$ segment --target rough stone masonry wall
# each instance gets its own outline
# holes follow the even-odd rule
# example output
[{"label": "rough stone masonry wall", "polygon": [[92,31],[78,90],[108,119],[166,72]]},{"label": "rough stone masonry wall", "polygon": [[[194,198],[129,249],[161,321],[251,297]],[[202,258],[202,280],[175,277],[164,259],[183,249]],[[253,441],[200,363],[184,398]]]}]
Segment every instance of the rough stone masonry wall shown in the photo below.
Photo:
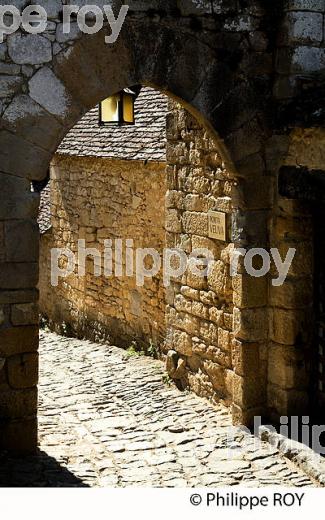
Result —
[{"label": "rough stone masonry wall", "polygon": [[[325,0],[285,0],[281,26],[277,36],[277,48],[276,67],[277,77],[274,88],[275,97],[282,100],[289,99],[301,94],[303,89],[322,84],[325,64],[325,27],[324,23],[325,7]],[[296,104],[296,115],[299,119],[299,111]],[[322,113],[321,102],[317,108]],[[309,114],[300,114],[307,119]]]},{"label": "rough stone masonry wall", "polygon": [[197,248],[207,248],[214,254],[214,262],[210,265],[208,275],[204,277],[195,276],[189,269],[181,278],[173,280],[172,286],[167,290],[167,330],[166,351],[168,355],[167,367],[171,376],[180,380],[183,385],[190,386],[197,394],[211,398],[222,399],[229,403],[233,397],[233,371],[232,354],[234,298],[232,283],[229,272],[229,256],[233,246],[228,239],[226,243],[208,238],[208,210],[217,210],[226,212],[229,218],[232,210],[232,198],[235,182],[232,174],[226,170],[216,143],[195,119],[179,105],[171,103],[167,123],[167,168],[168,190],[166,200],[166,226],[168,247],[179,247],[189,254]]},{"label": "rough stone masonry wall", "polygon": [[[52,228],[41,237],[40,274],[40,310],[53,327],[69,331],[81,337],[108,339],[119,345],[129,346],[132,340],[148,343],[150,339],[158,346],[165,336],[165,294],[160,273],[151,279],[146,279],[143,287],[137,287],[135,276],[125,276],[125,244],[127,239],[133,239],[135,247],[154,247],[162,254],[165,241],[164,223],[165,219],[164,202],[166,188],[165,165],[161,163],[149,163],[145,165],[141,162],[82,157],[72,157],[56,154],[51,166],[51,198]],[[123,276],[94,276],[94,263],[91,257],[87,258],[85,278],[74,274],[60,280],[57,288],[51,286],[50,275],[50,247],[66,247],[76,252],[78,239],[85,239],[87,248],[95,248],[103,254],[104,239],[123,239]]]},{"label": "rough stone masonry wall", "polygon": [[[278,248],[282,257],[285,258],[289,248],[294,248],[296,253],[287,277],[282,287],[274,287],[270,284],[270,341],[268,349],[268,404],[270,415],[277,418],[279,410],[290,410],[292,414],[311,413],[313,394],[311,394],[312,382],[312,365],[316,347],[314,343],[314,295],[315,291],[314,272],[314,242],[313,215],[314,205],[305,201],[279,196],[271,229],[271,246]],[[324,171],[325,145],[325,130],[320,128],[296,128],[291,131],[289,149],[283,165],[296,168],[303,167],[313,170]]]},{"label": "rough stone masonry wall", "polygon": [[313,335],[313,234],[312,218],[309,205],[302,201],[279,197],[277,210],[271,231],[272,247],[277,248],[283,260],[286,256],[290,247],[297,250],[284,284],[280,287],[270,286],[270,331],[268,349],[268,401],[269,415],[277,421],[280,410],[290,410],[290,415],[308,413],[310,396],[309,391],[311,364],[311,354]]}]

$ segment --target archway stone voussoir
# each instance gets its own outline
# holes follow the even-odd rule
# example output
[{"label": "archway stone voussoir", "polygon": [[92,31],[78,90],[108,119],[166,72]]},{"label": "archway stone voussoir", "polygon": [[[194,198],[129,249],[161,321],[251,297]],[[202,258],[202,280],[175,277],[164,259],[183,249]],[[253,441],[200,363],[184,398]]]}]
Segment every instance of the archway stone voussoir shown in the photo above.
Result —
[{"label": "archway stone voussoir", "polygon": [[67,90],[72,96],[75,102],[80,104],[86,110],[94,107],[99,101],[121,89],[136,83],[136,77],[132,61],[131,54],[125,43],[123,36],[125,29],[123,27],[120,37],[117,42],[111,45],[106,45],[104,37],[105,35],[102,30],[91,38],[85,36],[74,44],[74,46],[66,51],[59,54],[54,58],[53,64],[53,68],[56,75],[65,86]]},{"label": "archway stone voussoir", "polygon": [[0,277],[0,290],[12,290],[29,289],[33,289],[37,286],[39,273],[39,267],[37,262],[26,262],[22,263],[5,263],[1,264]]},{"label": "archway stone voussoir", "polygon": [[[159,89],[164,90],[186,102],[191,103],[214,57],[214,52],[206,45],[187,32],[180,30],[175,36],[175,29],[154,23],[150,24],[143,22],[139,24],[134,24],[125,36],[131,51],[138,82],[151,84]],[[148,36],[143,38],[144,33]]]},{"label": "archway stone voussoir", "polygon": [[26,140],[50,152],[54,152],[64,136],[65,130],[63,126],[57,119],[44,109],[28,95],[23,94],[15,97],[3,114],[2,121],[2,126]]},{"label": "archway stone voussoir", "polygon": [[65,86],[61,81],[49,67],[45,66],[40,69],[33,75],[28,84],[30,97],[42,107],[50,114],[67,126],[69,126],[69,122],[72,122],[80,118],[83,113],[83,109],[75,101]]},{"label": "archway stone voussoir", "polygon": [[27,141],[18,135],[11,133],[6,130],[0,130],[0,141],[1,145],[0,150],[0,170],[12,175],[26,178],[30,180],[41,180],[45,178],[52,154],[33,144]]}]

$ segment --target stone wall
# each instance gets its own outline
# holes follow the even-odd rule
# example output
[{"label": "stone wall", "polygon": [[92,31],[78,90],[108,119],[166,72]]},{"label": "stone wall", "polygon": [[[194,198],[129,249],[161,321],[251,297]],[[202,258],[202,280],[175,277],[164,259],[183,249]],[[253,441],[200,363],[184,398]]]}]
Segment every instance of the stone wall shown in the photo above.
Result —
[{"label": "stone wall", "polygon": [[295,128],[290,135],[290,144],[288,153],[284,163],[285,165],[301,167],[301,166],[305,166],[309,169],[324,170],[325,160],[325,129],[315,127],[306,129],[300,128]]},{"label": "stone wall", "polygon": [[[229,236],[230,218],[233,206],[232,198],[236,182],[231,172],[227,171],[216,142],[188,112],[179,105],[171,103],[167,123],[167,168],[168,190],[166,200],[166,216],[167,246],[183,249],[188,255],[195,249],[206,248],[213,253],[214,261],[210,263],[207,275],[203,277],[195,276],[190,269],[180,278],[174,280],[167,292],[167,333],[166,350],[168,354],[168,367],[170,375],[202,396],[232,402],[233,394],[233,371],[232,351],[233,329],[234,295],[229,265],[232,246]],[[208,210],[226,211],[228,218],[228,242],[223,242],[209,238],[208,225]]]},{"label": "stone wall", "polygon": [[313,223],[310,205],[303,201],[279,197],[276,212],[271,230],[271,245],[279,250],[283,260],[286,256],[290,247],[294,248],[296,253],[284,284],[279,287],[274,287],[270,281],[270,321],[269,340],[267,352],[268,368],[268,403],[269,415],[277,420],[281,410],[289,410],[292,415],[308,414],[310,398],[309,393],[313,351],[317,347],[313,343],[314,324],[313,307],[314,290],[313,285]]},{"label": "stone wall", "polygon": [[[315,383],[313,379],[315,372],[314,365],[318,347],[315,340],[315,297],[316,293],[315,264],[315,240],[319,240],[315,226],[319,229],[319,202],[309,200],[303,200],[305,195],[301,192],[299,198],[289,198],[279,195],[276,202],[270,230],[270,242],[272,247],[277,247],[284,260],[289,248],[294,248],[296,253],[284,284],[280,287],[274,287],[270,281],[269,295],[270,315],[269,341],[267,350],[268,368],[268,407],[270,416],[277,419],[280,410],[290,410],[292,414],[303,415],[311,415],[313,404]],[[284,159],[284,167],[293,167],[298,174],[300,168],[307,176],[311,170],[324,170],[325,130],[320,128],[296,128],[291,131],[288,152]],[[319,192],[318,197],[321,202],[323,195]]]},{"label": "stone wall", "polygon": [[[52,227],[41,238],[40,277],[40,304],[41,312],[53,326],[80,336],[99,339],[109,339],[118,345],[129,346],[132,340],[148,343],[151,339],[157,346],[165,336],[165,294],[160,273],[152,279],[146,279],[143,287],[137,287],[135,277],[125,275],[126,240],[133,239],[133,248],[155,247],[161,255],[165,240],[165,220],[164,199],[166,191],[165,165],[161,163],[146,163],[87,157],[72,157],[56,154],[51,166],[51,199]],[[81,277],[73,274],[66,278],[60,278],[58,287],[52,287],[50,277],[51,247],[66,247],[77,253],[78,239],[84,239],[87,248],[96,248],[102,255],[102,276],[94,276],[94,260],[89,256],[86,263],[86,277]],[[113,274],[115,270],[115,239],[123,240],[123,276],[104,276],[103,271],[104,240],[113,240]]]},{"label": "stone wall", "polygon": [[325,5],[323,0],[285,0],[283,13],[278,13],[281,20],[280,29],[277,36],[277,57],[276,62],[277,78],[275,83],[274,94],[279,99],[286,99],[294,97],[301,93],[301,88],[309,88],[322,82],[322,76],[325,64],[325,44],[324,23]]},{"label": "stone wall", "polygon": [[[299,414],[308,413],[310,402],[314,332],[313,328],[314,296],[313,268],[314,234],[312,209],[308,203],[279,196],[275,192],[277,179],[270,175],[263,179],[253,176],[243,179],[225,167],[219,146],[185,109],[171,104],[167,132],[168,141],[167,160],[168,187],[167,200],[167,240],[169,247],[181,247],[188,253],[198,247],[207,247],[215,254],[215,260],[206,279],[199,279],[188,274],[175,282],[167,292],[167,337],[168,367],[171,375],[200,395],[232,403],[234,420],[240,423],[245,402],[253,404],[245,419],[249,422],[252,413],[269,417],[277,422],[282,413]],[[270,275],[254,278],[239,269],[239,274],[231,279],[229,272],[229,263],[234,247],[252,247],[277,248],[284,261],[289,248],[295,248],[296,254],[284,284],[278,288],[271,283],[278,275],[273,262]],[[283,164],[306,165],[311,169],[321,168],[324,151],[324,131],[320,129],[303,130],[298,128],[291,132],[289,149],[284,154]],[[225,211],[228,215],[229,234],[227,244],[208,238],[208,210]],[[245,196],[250,237],[238,237],[243,192]]]}]

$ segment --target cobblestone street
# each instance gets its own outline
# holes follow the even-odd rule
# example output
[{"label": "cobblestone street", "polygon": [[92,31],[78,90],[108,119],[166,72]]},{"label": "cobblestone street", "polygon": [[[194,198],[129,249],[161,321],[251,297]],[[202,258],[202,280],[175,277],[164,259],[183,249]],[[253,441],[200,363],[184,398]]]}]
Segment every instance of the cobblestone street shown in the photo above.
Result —
[{"label": "cobblestone street", "polygon": [[38,455],[22,459],[8,458],[4,453],[0,458],[0,485],[31,486],[152,486],[174,487],[197,486],[224,486],[229,485],[258,486],[277,485],[296,486],[313,485],[309,478],[267,445],[244,433],[240,442],[241,449],[230,460],[226,444],[230,417],[225,406],[216,407],[190,393],[182,392],[166,382],[163,363],[149,358],[128,355],[120,348],[67,338],[41,331],[40,364],[39,427],[40,451]]}]

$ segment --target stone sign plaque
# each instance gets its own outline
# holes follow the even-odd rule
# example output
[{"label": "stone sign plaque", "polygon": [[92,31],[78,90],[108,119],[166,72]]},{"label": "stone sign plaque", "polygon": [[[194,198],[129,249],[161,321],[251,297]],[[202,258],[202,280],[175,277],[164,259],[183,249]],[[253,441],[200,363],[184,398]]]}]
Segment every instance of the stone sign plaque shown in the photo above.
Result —
[{"label": "stone sign plaque", "polygon": [[209,237],[215,239],[225,242],[227,240],[226,235],[227,237],[226,224],[226,213],[214,211],[208,211]]}]

